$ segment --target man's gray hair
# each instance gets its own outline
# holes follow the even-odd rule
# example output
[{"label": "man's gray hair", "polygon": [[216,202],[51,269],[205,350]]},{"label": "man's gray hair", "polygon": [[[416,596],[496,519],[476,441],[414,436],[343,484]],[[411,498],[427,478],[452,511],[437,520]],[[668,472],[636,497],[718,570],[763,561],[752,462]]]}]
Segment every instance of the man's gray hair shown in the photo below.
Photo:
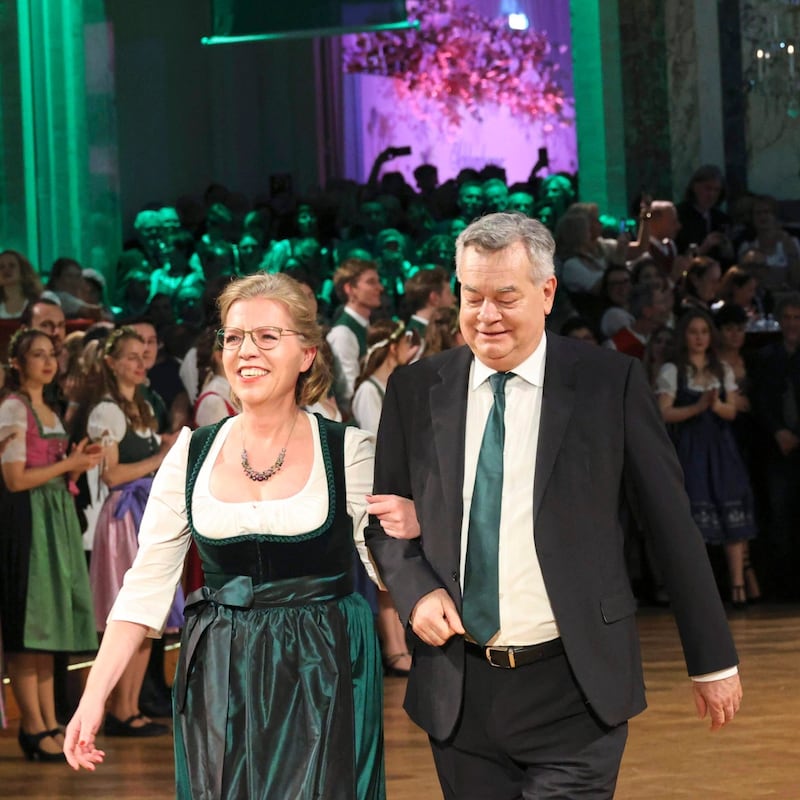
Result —
[{"label": "man's gray hair", "polygon": [[523,244],[527,252],[531,266],[531,275],[535,284],[540,284],[554,273],[553,257],[555,248],[554,240],[550,232],[542,223],[517,212],[499,212],[486,215],[476,220],[461,232],[456,241],[456,275],[460,278],[461,264],[465,248],[473,248],[479,251],[493,253],[507,248],[519,242]]}]

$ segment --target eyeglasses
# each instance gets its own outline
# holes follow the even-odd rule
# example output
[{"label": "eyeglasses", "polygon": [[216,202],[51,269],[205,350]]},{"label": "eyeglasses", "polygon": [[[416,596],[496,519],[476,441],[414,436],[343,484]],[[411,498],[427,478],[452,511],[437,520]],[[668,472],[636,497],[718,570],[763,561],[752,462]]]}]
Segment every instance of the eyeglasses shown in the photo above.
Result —
[{"label": "eyeglasses", "polygon": [[302,335],[299,331],[272,326],[264,326],[249,330],[244,330],[232,327],[225,327],[217,330],[217,343],[220,348],[227,350],[239,350],[244,343],[245,335],[249,334],[253,343],[261,350],[272,350],[279,344],[282,336],[289,335]]}]

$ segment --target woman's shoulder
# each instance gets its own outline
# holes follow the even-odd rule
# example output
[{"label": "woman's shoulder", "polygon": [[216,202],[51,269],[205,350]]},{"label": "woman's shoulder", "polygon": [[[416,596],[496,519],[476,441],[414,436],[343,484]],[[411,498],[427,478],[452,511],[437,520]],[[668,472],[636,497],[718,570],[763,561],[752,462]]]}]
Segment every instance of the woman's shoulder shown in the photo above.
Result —
[{"label": "woman's shoulder", "polygon": [[124,437],[127,426],[127,420],[124,413],[118,404],[110,398],[102,398],[90,411],[87,423],[87,433],[91,439],[96,440],[108,436],[118,443]]},{"label": "woman's shoulder", "polygon": [[4,421],[0,424],[24,424],[27,418],[29,407],[22,397],[12,392],[6,395],[0,402],[0,418]]}]

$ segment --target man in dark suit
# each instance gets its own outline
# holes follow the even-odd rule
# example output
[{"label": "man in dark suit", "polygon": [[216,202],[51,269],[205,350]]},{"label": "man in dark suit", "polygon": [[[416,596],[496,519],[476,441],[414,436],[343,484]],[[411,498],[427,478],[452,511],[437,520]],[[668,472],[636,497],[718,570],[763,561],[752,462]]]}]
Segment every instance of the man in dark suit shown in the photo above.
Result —
[{"label": "man in dark suit", "polygon": [[636,510],[658,556],[676,616],[699,715],[710,714],[714,730],[734,718],[741,696],[736,654],[700,535],[689,512],[681,471],[640,365],[629,357],[543,332],[555,293],[552,238],[544,226],[521,215],[500,213],[477,219],[458,238],[455,255],[461,288],[461,329],[467,345],[394,372],[387,389],[377,444],[374,511],[389,493],[413,499],[421,533],[415,538],[396,538],[404,529],[372,518],[366,541],[402,618],[413,631],[414,658],[405,701],[406,711],[430,736],[440,782],[446,799],[612,798],[630,717],[645,709],[644,688],[635,619],[636,604],[626,574],[620,513],[628,502]]}]

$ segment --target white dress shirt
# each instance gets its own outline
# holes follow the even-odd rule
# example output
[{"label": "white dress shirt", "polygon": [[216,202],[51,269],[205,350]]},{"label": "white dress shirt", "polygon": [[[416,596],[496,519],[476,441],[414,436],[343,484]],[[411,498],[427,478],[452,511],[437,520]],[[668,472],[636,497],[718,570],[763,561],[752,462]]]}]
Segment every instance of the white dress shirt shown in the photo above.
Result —
[{"label": "white dress shirt", "polygon": [[[540,344],[531,356],[513,370],[515,376],[506,383],[506,396],[503,491],[499,538],[500,630],[489,643],[500,646],[522,646],[544,642],[559,637],[559,632],[544,583],[536,550],[533,514],[533,488],[544,380],[546,338],[543,334]],[[488,377],[496,371],[476,359],[471,366],[467,406],[461,549],[462,586],[466,558],[469,518],[477,464],[484,428],[494,401]]]},{"label": "white dress shirt", "polygon": [[[360,372],[360,345],[355,333],[348,326],[340,324],[332,327],[326,337],[335,358],[334,371],[335,371],[334,390],[337,402],[342,411],[349,411],[355,384]],[[369,320],[363,317],[346,305],[343,311],[355,320],[366,330]]]}]

